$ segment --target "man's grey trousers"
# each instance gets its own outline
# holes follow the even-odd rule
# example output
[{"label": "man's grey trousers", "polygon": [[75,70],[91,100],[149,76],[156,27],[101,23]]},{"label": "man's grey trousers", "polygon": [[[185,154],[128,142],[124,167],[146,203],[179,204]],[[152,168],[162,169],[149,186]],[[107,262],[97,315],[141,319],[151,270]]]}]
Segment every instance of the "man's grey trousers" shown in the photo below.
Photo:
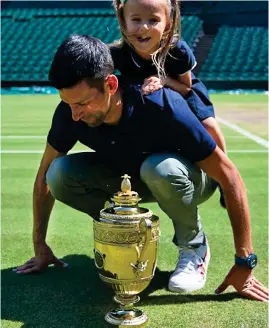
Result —
[{"label": "man's grey trousers", "polygon": [[[204,237],[197,206],[205,201],[212,195],[218,185],[214,180],[210,178],[194,164],[189,162],[175,153],[162,153],[149,156],[142,164],[140,170],[140,178],[133,176],[131,180],[132,186],[132,190],[137,191],[141,197],[145,200],[157,201],[160,207],[172,221],[174,226],[175,232],[174,243],[179,246],[199,246],[203,241]],[[105,201],[109,200],[114,193],[120,190],[121,178],[120,173],[113,170],[99,161],[96,153],[84,152],[56,158],[49,167],[46,177],[52,196],[56,199],[78,210],[86,213],[95,218],[99,216],[99,212],[104,206]],[[124,173],[128,173],[128,166]]]}]

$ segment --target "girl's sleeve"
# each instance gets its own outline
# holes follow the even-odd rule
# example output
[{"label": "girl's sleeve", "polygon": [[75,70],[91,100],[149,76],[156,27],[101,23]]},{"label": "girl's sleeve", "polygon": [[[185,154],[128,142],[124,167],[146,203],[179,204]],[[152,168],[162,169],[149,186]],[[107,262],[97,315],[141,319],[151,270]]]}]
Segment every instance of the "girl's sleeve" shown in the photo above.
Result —
[{"label": "girl's sleeve", "polygon": [[170,73],[173,77],[178,77],[178,75],[183,75],[188,72],[192,70],[193,70],[197,63],[194,55],[192,51],[185,41],[178,41],[175,47],[170,51],[171,57],[169,54],[168,57],[168,64],[169,68],[168,69]]}]

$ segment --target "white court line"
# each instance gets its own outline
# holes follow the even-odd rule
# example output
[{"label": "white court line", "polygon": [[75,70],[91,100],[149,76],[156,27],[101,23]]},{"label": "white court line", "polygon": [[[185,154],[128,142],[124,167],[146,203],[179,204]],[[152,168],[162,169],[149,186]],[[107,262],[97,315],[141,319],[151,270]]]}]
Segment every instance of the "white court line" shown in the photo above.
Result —
[{"label": "white court line", "polygon": [[263,146],[267,148],[269,148],[269,143],[268,141],[253,134],[241,128],[235,124],[229,122],[217,116],[216,119],[221,123],[227,126],[233,130],[256,142],[258,144]]},{"label": "white court line", "polygon": [[262,149],[260,150],[227,150],[227,153],[268,153],[268,150]]},{"label": "white court line", "polygon": [[48,137],[44,136],[29,136],[31,135],[25,136],[20,136],[11,135],[7,136],[0,136],[0,139],[45,139]]},{"label": "white court line", "polygon": [[[241,128],[235,124],[229,122],[217,116],[216,115],[216,119],[221,123],[227,126],[233,130],[253,141],[260,145],[265,146],[263,147],[269,148],[269,143],[268,141],[249,132]],[[0,139],[44,139],[47,137],[45,136],[0,136]],[[8,151],[0,151],[0,153],[41,153],[44,151],[36,151],[34,150],[29,152],[27,151],[22,150],[22,151],[18,150],[10,151],[6,150]],[[228,151],[229,153],[234,152],[254,152],[259,153],[257,152],[262,152],[264,151],[248,150],[240,150],[236,151]],[[239,136],[228,136],[228,138],[239,138]],[[76,152],[78,151],[73,151]]]},{"label": "white court line", "polygon": [[40,150],[2,150],[1,149],[0,154],[33,154],[44,153],[44,151]]},{"label": "white court line", "polygon": [[[45,139],[48,137],[46,136],[42,136],[24,135],[8,135],[6,136],[0,136],[0,139],[32,139]],[[225,139],[241,139],[245,138],[245,135],[225,135]]]},{"label": "white court line", "polygon": [[[44,136],[0,136],[0,139],[6,139],[4,140],[13,139],[45,139],[48,137]],[[226,136],[225,134],[225,139],[242,139],[246,137],[243,135],[235,136],[237,135],[230,135]]]},{"label": "white court line", "polygon": [[[45,151],[43,150],[0,150],[0,154],[41,154]],[[228,153],[268,153],[268,150],[262,149],[260,150],[228,150]],[[70,151],[69,153],[88,152],[93,152],[93,151],[89,149],[90,150],[78,150]]]},{"label": "white court line", "polygon": [[[15,136],[17,135],[9,135],[5,136],[0,136],[0,139],[45,139],[48,137],[46,136],[40,136],[22,135],[18,136],[20,135]],[[243,138],[246,136],[240,135],[238,136],[234,135],[225,135],[225,138]]]},{"label": "white court line", "polygon": [[232,135],[228,136],[230,135],[226,136],[225,134],[225,139],[243,139],[247,138],[243,135],[238,135],[236,136],[237,135]]},{"label": "white court line", "polygon": [[[0,150],[0,154],[43,154],[44,152],[44,150]],[[93,152],[93,150],[89,149],[85,150],[75,150],[68,152],[70,153],[87,152]]]}]

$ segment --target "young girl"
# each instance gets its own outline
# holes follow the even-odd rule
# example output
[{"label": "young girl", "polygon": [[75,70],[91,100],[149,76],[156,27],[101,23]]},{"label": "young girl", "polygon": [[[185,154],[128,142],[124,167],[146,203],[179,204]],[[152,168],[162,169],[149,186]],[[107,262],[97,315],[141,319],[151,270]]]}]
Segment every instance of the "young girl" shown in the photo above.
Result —
[{"label": "young girl", "polygon": [[139,81],[143,80],[142,93],[147,94],[166,86],[180,93],[186,100],[190,108],[214,139],[219,147],[226,153],[225,139],[215,119],[214,109],[205,86],[191,71],[196,65],[196,60],[191,50],[185,42],[179,40],[180,30],[180,12],[177,0],[113,0],[113,2],[122,35],[122,40],[115,42],[111,47],[111,52],[115,67],[122,75],[128,78],[128,76]]}]

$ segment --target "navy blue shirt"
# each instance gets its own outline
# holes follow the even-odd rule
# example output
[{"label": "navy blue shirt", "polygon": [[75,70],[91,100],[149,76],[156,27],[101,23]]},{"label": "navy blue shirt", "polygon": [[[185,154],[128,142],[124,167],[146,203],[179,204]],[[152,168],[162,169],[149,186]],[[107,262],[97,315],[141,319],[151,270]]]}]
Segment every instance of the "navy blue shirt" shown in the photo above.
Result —
[{"label": "navy blue shirt", "polygon": [[142,85],[125,85],[123,88],[123,114],[118,124],[113,126],[104,124],[98,127],[91,128],[84,121],[73,121],[70,106],[62,101],[58,106],[54,114],[51,127],[47,139],[48,143],[59,152],[68,152],[75,144],[78,141],[96,151],[104,160],[107,163],[115,168],[124,169],[128,168],[128,172],[139,172],[143,160],[150,154],[164,152],[175,152],[180,154],[187,159],[193,162],[199,161],[208,157],[214,150],[216,146],[215,142],[189,108],[186,102],[181,95],[167,88],[164,88],[146,96],[142,96],[140,90]]},{"label": "navy blue shirt", "polygon": [[[128,77],[132,81],[142,82],[144,79],[157,74],[157,70],[151,59],[149,60],[144,59],[137,54],[128,44],[124,43],[122,47],[111,46],[110,49],[116,71],[118,71],[127,79]],[[180,76],[192,70],[196,65],[196,60],[192,51],[185,41],[178,41],[175,46],[169,50],[169,53],[166,58],[164,67],[167,75],[172,78],[176,79]],[[191,72],[192,82],[192,89],[184,98],[188,103],[189,107],[201,122],[208,117],[215,117],[213,105],[210,100],[207,89],[203,83]]]}]

